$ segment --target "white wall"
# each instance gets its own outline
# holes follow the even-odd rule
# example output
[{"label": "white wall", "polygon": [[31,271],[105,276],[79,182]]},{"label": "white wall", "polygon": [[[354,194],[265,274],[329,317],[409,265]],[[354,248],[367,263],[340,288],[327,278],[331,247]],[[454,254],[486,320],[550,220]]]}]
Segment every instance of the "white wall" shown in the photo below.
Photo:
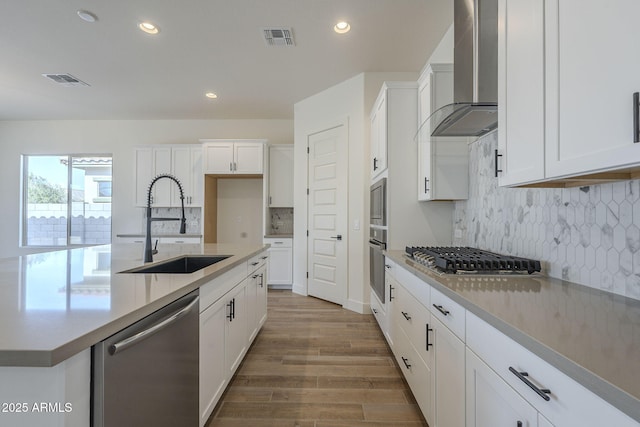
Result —
[{"label": "white wall", "polygon": [[188,144],[197,143],[199,139],[211,138],[230,139],[267,139],[272,143],[290,143],[293,139],[293,120],[149,120],[145,121],[129,120],[112,121],[108,120],[69,121],[0,121],[0,145],[2,152],[0,163],[3,178],[0,184],[0,219],[0,258],[14,256],[35,251],[19,247],[20,201],[20,154],[52,154],[79,153],[83,154],[104,153],[113,155],[113,177],[112,234],[141,232],[142,209],[133,207],[133,147],[137,145],[158,144]]},{"label": "white wall", "polygon": [[262,244],[263,238],[263,179],[217,179],[217,243]]},{"label": "white wall", "polygon": [[[348,253],[348,289],[345,307],[358,312],[367,312],[369,297],[368,270],[368,213],[370,177],[368,168],[370,152],[369,142],[370,126],[369,114],[383,81],[402,80],[416,81],[417,73],[366,73],[360,74],[298,103],[294,107],[294,212],[294,292],[307,295],[306,267],[307,263],[307,199],[306,195],[307,171],[307,135],[347,120],[348,126],[348,220],[349,229],[347,233]],[[357,221],[360,225],[359,230],[354,229]]]}]

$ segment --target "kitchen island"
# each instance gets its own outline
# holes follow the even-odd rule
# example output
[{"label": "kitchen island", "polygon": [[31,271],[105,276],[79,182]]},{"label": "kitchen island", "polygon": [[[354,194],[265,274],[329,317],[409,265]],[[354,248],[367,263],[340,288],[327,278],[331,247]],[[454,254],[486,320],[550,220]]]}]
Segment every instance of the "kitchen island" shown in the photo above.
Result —
[{"label": "kitchen island", "polygon": [[142,266],[143,247],[138,244],[116,244],[50,252],[0,260],[0,406],[0,426],[40,425],[61,426],[89,426],[91,347],[97,343],[240,265],[265,250],[268,246],[258,245],[189,244],[166,247],[153,257],[156,262],[184,255],[231,255],[229,258],[190,274],[132,274],[119,272]]}]

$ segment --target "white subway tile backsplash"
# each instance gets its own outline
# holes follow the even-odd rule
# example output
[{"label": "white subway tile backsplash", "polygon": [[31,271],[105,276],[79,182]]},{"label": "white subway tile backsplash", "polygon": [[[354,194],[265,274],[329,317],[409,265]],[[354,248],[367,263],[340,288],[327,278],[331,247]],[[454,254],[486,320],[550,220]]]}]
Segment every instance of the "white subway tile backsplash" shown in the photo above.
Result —
[{"label": "white subway tile backsplash", "polygon": [[470,145],[470,183],[468,200],[455,202],[454,229],[463,231],[459,238],[454,235],[454,243],[541,260],[545,274],[640,300],[640,180],[627,181],[567,189],[547,188],[499,188],[493,173],[493,151],[497,146],[497,131]]}]

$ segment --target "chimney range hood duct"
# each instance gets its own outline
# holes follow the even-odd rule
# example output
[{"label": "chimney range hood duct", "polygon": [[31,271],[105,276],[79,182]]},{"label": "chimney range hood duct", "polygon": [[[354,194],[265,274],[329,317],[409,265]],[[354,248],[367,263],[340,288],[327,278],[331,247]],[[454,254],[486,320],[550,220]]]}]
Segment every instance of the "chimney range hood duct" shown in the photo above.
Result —
[{"label": "chimney range hood duct", "polygon": [[497,57],[498,37],[497,0],[454,0],[454,103],[444,106],[433,113],[428,120],[432,136],[443,136],[478,137],[496,129],[498,124],[497,103]]}]

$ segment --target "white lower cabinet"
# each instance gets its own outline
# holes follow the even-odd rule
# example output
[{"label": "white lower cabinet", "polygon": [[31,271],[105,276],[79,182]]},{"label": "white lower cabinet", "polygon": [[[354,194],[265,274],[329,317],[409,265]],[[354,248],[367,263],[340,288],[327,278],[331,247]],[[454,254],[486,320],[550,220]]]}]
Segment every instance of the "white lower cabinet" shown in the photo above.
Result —
[{"label": "white lower cabinet", "polygon": [[537,411],[502,379],[485,363],[469,349],[467,349],[466,360],[466,411],[467,427],[533,427],[538,426]]},{"label": "white lower cabinet", "polygon": [[270,244],[271,246],[268,250],[270,258],[268,269],[268,279],[267,284],[272,285],[292,285],[293,281],[293,257],[292,238],[264,238],[264,244]]},{"label": "white lower cabinet", "polygon": [[434,390],[435,406],[434,417],[432,425],[438,427],[465,427],[465,344],[450,330],[432,315],[431,318],[433,327],[434,371],[435,392]]},{"label": "white lower cabinet", "polygon": [[266,319],[267,307],[266,285],[263,279],[266,272],[268,256],[263,252],[248,261],[232,269],[200,287],[200,380],[199,393],[200,427],[204,426],[224,391]]},{"label": "white lower cabinet", "polygon": [[200,426],[204,425],[226,387],[229,378],[224,365],[225,355],[225,339],[227,310],[226,301],[221,299],[209,307],[200,314],[200,380],[199,385],[200,407]]},{"label": "white lower cabinet", "polygon": [[515,391],[521,396],[540,414],[541,424],[545,426],[551,425],[566,427],[591,427],[608,426],[625,427],[638,426],[638,423],[557,369],[473,314],[467,312],[467,346],[476,354]]}]

